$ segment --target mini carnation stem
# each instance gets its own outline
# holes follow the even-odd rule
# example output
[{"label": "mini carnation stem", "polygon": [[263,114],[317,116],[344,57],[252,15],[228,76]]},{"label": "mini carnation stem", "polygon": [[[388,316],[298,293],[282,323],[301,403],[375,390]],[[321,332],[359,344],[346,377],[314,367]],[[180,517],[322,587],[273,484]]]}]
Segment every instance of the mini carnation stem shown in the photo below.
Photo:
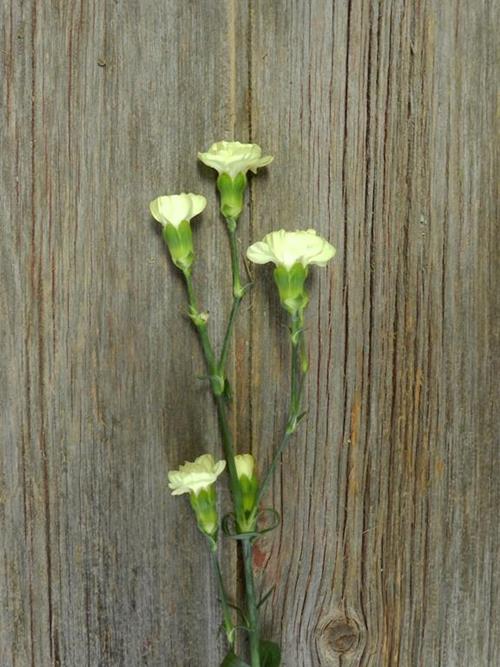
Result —
[{"label": "mini carnation stem", "polygon": [[233,297],[233,301],[232,306],[224,339],[221,353],[219,363],[219,368],[223,373],[225,370],[231,337],[234,326],[235,321],[237,316],[242,297]]},{"label": "mini carnation stem", "polygon": [[[245,524],[245,515],[241,487],[238,479],[235,458],[235,450],[226,410],[226,405],[219,383],[215,383],[213,378],[222,376],[222,388],[225,384],[224,366],[234,321],[244,290],[240,293],[234,286],[242,285],[239,278],[239,261],[234,230],[230,231],[233,275],[233,305],[226,333],[221,360],[218,364],[210,341],[206,321],[199,313],[190,270],[183,271],[185,279],[191,318],[198,332],[202,349],[209,374],[211,378],[211,387],[217,411],[220,432],[229,475],[229,481],[238,527]],[[245,588],[251,661],[251,667],[260,667],[260,641],[259,612],[256,598],[252,559],[252,548],[250,539],[243,539],[242,547],[245,575]],[[217,554],[213,553],[214,565],[216,569],[223,610],[224,626],[230,647],[234,641],[234,631]]]},{"label": "mini carnation stem", "polygon": [[246,602],[246,608],[248,620],[248,629],[251,660],[251,667],[260,667],[260,630],[258,606],[255,591],[255,586],[252,562],[252,546],[251,539],[244,539],[242,542],[245,578]]},{"label": "mini carnation stem", "polygon": [[218,585],[223,611],[223,625],[230,648],[234,645],[235,633],[235,628],[232,620],[230,607],[224,584],[222,573],[216,547],[215,548],[211,548],[212,558],[217,577]]},{"label": "mini carnation stem", "polygon": [[211,378],[216,375],[218,370],[215,355],[210,342],[206,321],[198,310],[197,302],[195,297],[191,273],[190,269],[183,271],[185,279],[188,297],[188,301],[190,309],[190,316],[198,331],[204,355]]},{"label": "mini carnation stem", "polygon": [[291,376],[290,405],[284,434],[260,486],[255,506],[257,511],[260,502],[271,480],[277,465],[289,441],[296,430],[303,414],[301,408],[302,393],[307,367],[304,362],[306,358],[303,312],[299,312],[290,316],[291,324],[290,330],[291,350],[291,367],[290,372]]},{"label": "mini carnation stem", "polygon": [[222,395],[225,385],[225,379],[219,368],[210,340],[206,323],[206,319],[202,317],[198,310],[192,279],[191,272],[188,270],[183,272],[185,279],[191,319],[197,329],[208,372],[210,376],[210,384],[216,405],[221,437],[229,475],[229,481],[237,518],[243,517],[244,513],[241,490],[237,474],[235,460],[235,450],[232,435],[229,427],[225,404]]},{"label": "mini carnation stem", "polygon": [[220,370],[224,373],[232,334],[241,301],[245,293],[246,288],[242,286],[240,270],[239,252],[236,231],[236,220],[230,218],[226,218],[226,222],[229,236],[231,255],[232,279],[233,302],[223,342],[219,363]]}]

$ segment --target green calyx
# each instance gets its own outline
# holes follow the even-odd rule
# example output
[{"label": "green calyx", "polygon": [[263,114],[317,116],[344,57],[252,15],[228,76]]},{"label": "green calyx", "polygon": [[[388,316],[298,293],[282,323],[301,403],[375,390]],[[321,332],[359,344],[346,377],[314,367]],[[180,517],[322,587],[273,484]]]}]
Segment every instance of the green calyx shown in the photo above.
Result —
[{"label": "green calyx", "polygon": [[226,173],[221,173],[217,180],[217,187],[220,194],[220,207],[222,215],[227,219],[237,220],[244,208],[244,195],[247,184],[245,173],[241,172],[232,178]]},{"label": "green calyx", "polygon": [[176,227],[170,223],[166,224],[163,229],[163,238],[169,250],[173,263],[180,269],[184,271],[189,269],[193,265],[194,256],[191,227],[189,220],[184,220]]},{"label": "green calyx", "polygon": [[195,513],[199,529],[206,535],[216,540],[218,528],[218,514],[216,504],[216,492],[214,484],[202,489],[196,493],[190,493],[190,503]]},{"label": "green calyx", "polygon": [[307,268],[300,263],[296,263],[289,269],[284,266],[277,266],[274,271],[274,279],[279,291],[280,299],[283,306],[290,314],[295,315],[303,312],[308,303],[309,299],[308,295],[305,289],[305,282],[308,273]]},{"label": "green calyx", "polygon": [[253,474],[250,478],[246,475],[242,475],[238,477],[242,495],[242,502],[243,510],[247,516],[252,513],[256,505],[259,488],[257,477]]}]

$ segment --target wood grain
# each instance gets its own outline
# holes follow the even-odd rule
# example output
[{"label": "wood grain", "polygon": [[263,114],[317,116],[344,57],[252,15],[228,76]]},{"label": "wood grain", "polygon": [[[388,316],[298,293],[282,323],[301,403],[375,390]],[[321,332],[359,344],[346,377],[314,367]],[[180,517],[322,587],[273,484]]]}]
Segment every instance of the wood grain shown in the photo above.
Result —
[{"label": "wood grain", "polygon": [[[252,180],[250,201],[241,223],[242,247],[274,228],[315,227],[339,248],[334,264],[312,274],[308,329],[311,363],[307,421],[285,456],[268,498],[284,516],[280,529],[260,544],[254,558],[264,584],[278,583],[264,616],[267,633],[284,644],[284,667],[416,666],[489,667],[500,662],[499,600],[498,419],[495,413],[498,337],[494,68],[496,11],[490,1],[440,3],[429,0],[206,1],[29,1],[2,4],[2,167],[0,445],[0,664],[9,667],[151,666],[204,667],[219,664],[223,654],[215,583],[187,505],[166,492],[166,470],[204,450],[221,452],[213,412],[203,383],[191,379],[204,371],[195,337],[184,315],[182,286],[171,266],[146,206],[158,194],[182,190],[201,192],[210,200],[206,213],[195,223],[198,254],[196,281],[219,343],[231,284],[219,269],[218,258],[228,247],[217,213],[213,174],[195,163],[196,152],[222,137],[252,139],[277,156],[270,168]],[[233,418],[241,452],[250,448],[264,463],[283,426],[289,359],[269,270],[258,266],[250,302],[242,312],[231,373],[240,406]],[[225,563],[236,594],[239,574],[232,544],[227,545]]]},{"label": "wood grain", "polygon": [[[165,471],[206,449],[217,451],[216,423],[202,383],[192,379],[204,371],[195,338],[186,319],[181,282],[170,267],[161,238],[148,212],[149,201],[155,196],[184,189],[204,192],[212,208],[197,225],[200,276],[209,272],[211,290],[202,291],[207,308],[217,312],[230,292],[223,275],[211,271],[212,258],[226,248],[226,238],[216,233],[214,180],[200,177],[195,154],[236,122],[232,104],[229,46],[214,29],[231,30],[223,3],[146,2],[4,2],[3,144],[10,146],[3,163],[4,232],[2,236],[2,494],[2,596],[0,662],[4,666],[219,664],[223,654],[217,631],[220,620],[215,583],[204,546],[192,521],[188,504],[169,497]],[[230,580],[235,561],[230,555],[227,564]]]},{"label": "wood grain", "polygon": [[[264,186],[259,181],[253,206],[253,234],[258,239],[268,228],[267,206],[273,201],[273,225],[289,228],[314,226],[340,248],[334,266],[313,276],[308,328],[311,350],[308,423],[286,456],[271,498],[284,514],[280,534],[267,544],[258,561],[267,564],[266,578],[278,584],[266,616],[268,628],[284,642],[286,666],[386,665],[413,666],[494,665],[500,661],[498,610],[498,439],[493,423],[495,348],[492,288],[498,263],[493,244],[495,224],[493,129],[493,17],[490,3],[374,2],[289,2],[280,4],[256,1],[252,13],[252,136],[279,156]],[[254,297],[253,376],[261,380],[261,396],[253,415],[253,441],[259,458],[268,458],[268,445],[283,427],[283,376],[288,368],[275,315],[276,302],[268,305],[269,273],[260,272]],[[271,367],[279,380],[271,385],[265,380]]]}]

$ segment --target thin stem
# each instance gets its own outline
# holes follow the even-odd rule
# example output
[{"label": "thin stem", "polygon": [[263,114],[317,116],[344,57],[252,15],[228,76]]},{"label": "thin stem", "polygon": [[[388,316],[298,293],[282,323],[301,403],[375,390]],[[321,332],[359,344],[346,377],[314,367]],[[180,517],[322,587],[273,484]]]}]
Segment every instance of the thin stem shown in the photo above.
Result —
[{"label": "thin stem", "polygon": [[305,357],[305,341],[303,329],[303,314],[291,315],[291,327],[290,331],[291,347],[291,367],[290,371],[291,377],[290,402],[289,410],[285,430],[281,442],[274,454],[270,465],[265,474],[260,486],[255,505],[255,512],[258,512],[258,506],[271,480],[278,463],[291,437],[295,432],[297,428],[301,414],[301,404],[302,394],[306,372],[302,365],[303,360]]},{"label": "thin stem", "polygon": [[236,221],[230,219],[226,220],[228,231],[230,244],[232,273],[233,296],[241,298],[243,295],[244,289],[241,284],[239,253],[236,232]]},{"label": "thin stem", "polygon": [[291,391],[290,410],[290,414],[293,414],[297,412],[297,403],[299,399],[298,390],[299,385],[298,370],[298,351],[299,345],[292,342],[291,359]]},{"label": "thin stem", "polygon": [[239,252],[236,233],[237,221],[231,218],[227,218],[226,221],[229,238],[231,254],[232,280],[233,302],[223,342],[222,349],[219,361],[219,367],[223,373],[226,364],[229,347],[234,325],[241,301],[245,293],[245,289],[241,283]]},{"label": "thin stem", "polygon": [[229,606],[228,599],[225,589],[223,578],[216,548],[211,550],[213,563],[216,571],[219,591],[223,610],[224,626],[229,645],[232,647],[234,643],[234,626],[231,615],[231,611]]},{"label": "thin stem", "polygon": [[186,268],[183,273],[185,280],[187,290],[189,306],[196,310],[197,310],[197,303],[195,295],[193,286],[191,270]]},{"label": "thin stem", "polygon": [[257,602],[256,598],[254,576],[252,564],[252,545],[249,539],[242,540],[242,545],[244,564],[247,614],[248,618],[248,625],[251,661],[251,667],[260,667],[260,631]]},{"label": "thin stem", "polygon": [[277,465],[285,448],[293,434],[291,432],[285,431],[279,446],[274,454],[270,465],[260,485],[255,505],[256,509],[255,511],[258,512],[258,506],[271,480]]},{"label": "thin stem", "polygon": [[231,492],[235,509],[235,513],[238,524],[240,519],[244,515],[241,487],[238,479],[235,460],[235,453],[232,435],[229,427],[225,403],[223,399],[220,395],[214,395],[214,399],[216,403],[217,412],[224,453],[227,462]]},{"label": "thin stem", "polygon": [[198,331],[199,336],[208,371],[210,373],[211,379],[218,374],[218,369],[214,352],[210,341],[205,317],[198,310],[197,301],[194,292],[192,278],[190,270],[183,271],[187,290],[190,316]]},{"label": "thin stem", "polygon": [[241,301],[241,297],[233,297],[232,306],[223,342],[223,344],[219,361],[219,368],[223,373],[225,370],[231,337],[234,326],[235,321],[239,308]]},{"label": "thin stem", "polygon": [[216,405],[219,424],[224,452],[228,468],[230,487],[235,509],[236,517],[242,516],[243,508],[240,485],[238,480],[235,461],[235,453],[232,435],[230,430],[225,406],[222,396],[224,390],[225,380],[224,376],[220,371],[210,341],[205,317],[198,311],[197,302],[194,291],[191,275],[189,271],[184,272],[189,304],[190,316],[198,332],[205,361],[210,377],[210,384]]}]

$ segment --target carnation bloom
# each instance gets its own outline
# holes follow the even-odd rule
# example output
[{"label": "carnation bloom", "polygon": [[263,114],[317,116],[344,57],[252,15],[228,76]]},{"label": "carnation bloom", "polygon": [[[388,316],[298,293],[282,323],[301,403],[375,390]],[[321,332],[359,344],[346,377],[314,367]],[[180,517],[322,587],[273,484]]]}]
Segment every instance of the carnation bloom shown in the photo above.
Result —
[{"label": "carnation bloom", "polygon": [[172,495],[178,495],[188,493],[198,494],[200,491],[209,487],[214,483],[224,470],[227,462],[223,460],[216,462],[211,454],[205,454],[196,458],[194,462],[186,462],[177,470],[168,472],[169,487],[172,491]]},{"label": "carnation bloom", "polygon": [[189,271],[194,260],[194,253],[190,220],[203,211],[207,203],[206,198],[201,195],[189,193],[180,193],[175,195],[161,196],[150,202],[150,209],[152,216],[163,226],[163,237],[168,247],[172,260],[177,267],[183,271]]},{"label": "carnation bloom", "polygon": [[[283,230],[272,232],[266,235],[263,240],[250,246],[247,251],[247,256],[253,263],[262,264],[273,262],[276,266],[274,273],[274,279],[279,291],[280,300],[284,308],[293,316],[302,319],[304,310],[308,303],[309,299],[305,286],[309,265],[313,264],[324,267],[335,254],[335,249],[328,241],[317,235],[316,230],[310,230],[290,232]],[[304,359],[304,369],[307,363]]]},{"label": "carnation bloom", "polygon": [[315,230],[311,229],[304,231],[289,232],[282,229],[267,234],[262,241],[255,243],[248,248],[247,253],[248,259],[257,264],[264,264],[272,261],[277,267],[282,266],[289,270],[297,262],[306,267],[311,264],[324,267],[335,254],[336,250],[330,243],[317,234]]},{"label": "carnation bloom", "polygon": [[204,210],[207,204],[206,198],[202,195],[189,193],[182,193],[173,195],[161,196],[157,198],[150,203],[150,210],[153,217],[160,223],[165,226],[169,223],[177,229],[183,221],[189,221]]},{"label": "carnation bloom", "polygon": [[258,168],[264,167],[273,161],[273,156],[267,155],[263,156],[261,148],[256,144],[246,144],[235,141],[220,141],[213,144],[207,152],[203,152],[198,153],[199,160],[208,166],[217,170],[219,174],[227,174],[233,179],[240,173],[246,174],[249,170],[256,174]]}]

